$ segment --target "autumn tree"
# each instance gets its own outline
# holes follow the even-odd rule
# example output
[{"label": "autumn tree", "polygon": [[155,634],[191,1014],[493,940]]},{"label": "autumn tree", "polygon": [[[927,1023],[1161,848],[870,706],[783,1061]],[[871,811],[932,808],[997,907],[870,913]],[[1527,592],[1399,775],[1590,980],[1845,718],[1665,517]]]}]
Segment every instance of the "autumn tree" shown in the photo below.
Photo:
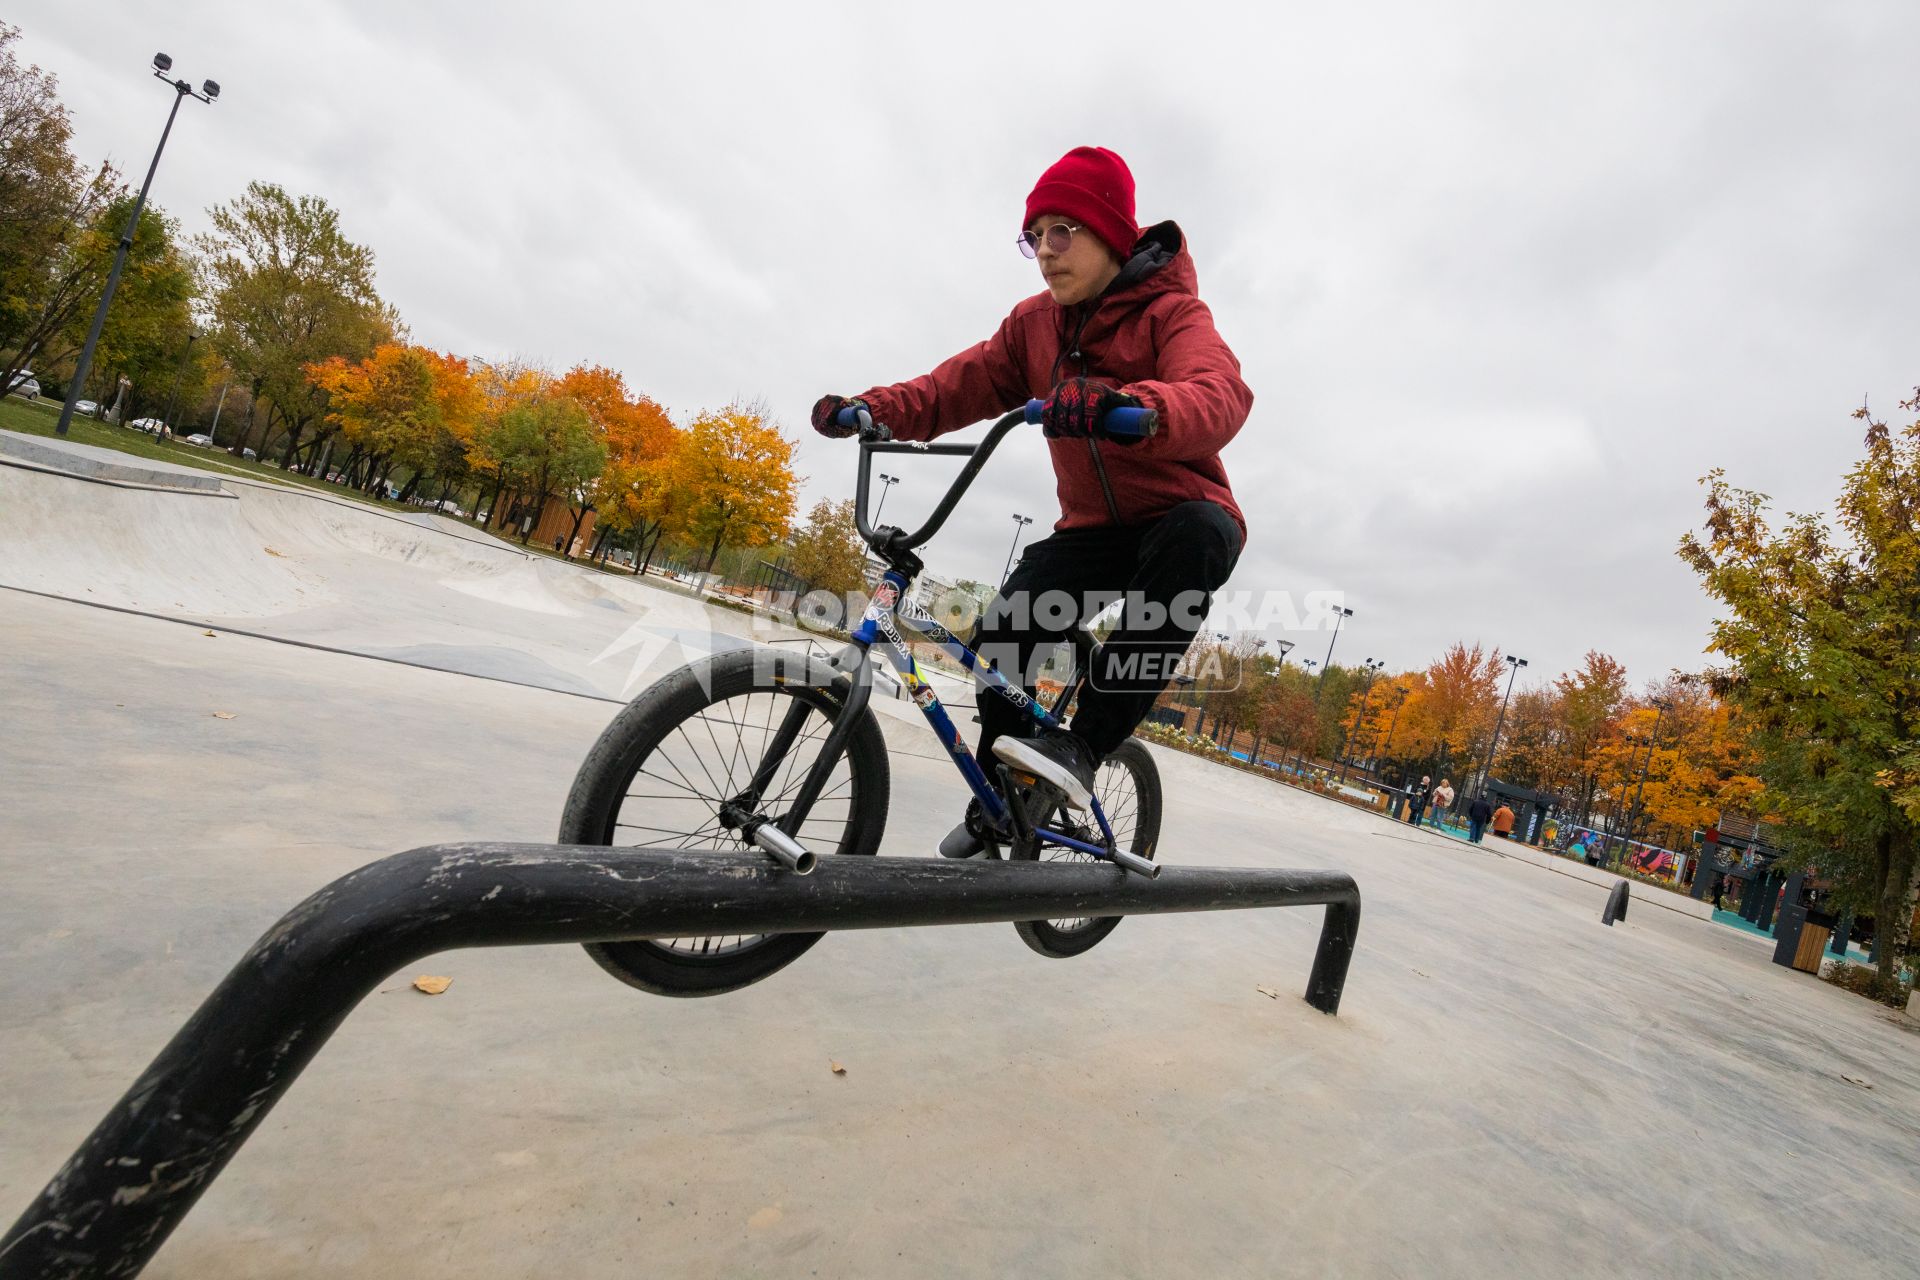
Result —
[{"label": "autumn tree", "polygon": [[325,393],[327,422],[340,430],[351,451],[341,469],[350,482],[370,491],[382,490],[394,468],[403,465],[414,473],[409,489],[441,460],[439,445],[445,427],[436,375],[440,365],[434,352],[399,343],[383,343],[365,359],[351,363],[338,356],[307,366],[309,383]]},{"label": "autumn tree", "polygon": [[791,468],[793,444],[780,434],[759,406],[738,404],[699,414],[687,429],[676,478],[687,487],[688,499],[684,526],[687,537],[706,545],[705,571],[710,571],[724,541],[755,547],[785,533],[794,511],[796,481]]},{"label": "autumn tree", "polygon": [[[573,399],[587,414],[591,429],[606,451],[606,461],[600,472],[583,487],[566,495],[575,518],[569,544],[575,539],[588,511],[602,513],[597,551],[604,551],[609,535],[649,522],[638,497],[674,450],[677,431],[665,410],[651,398],[631,392],[620,373],[605,367],[582,364],[569,371],[554,385],[553,392]],[[624,505],[628,508],[609,525],[605,518],[606,509]]]},{"label": "autumn tree", "polygon": [[1573,787],[1582,821],[1589,820],[1600,781],[1602,757],[1617,743],[1619,730],[1615,720],[1626,704],[1627,678],[1624,666],[1606,654],[1588,651],[1579,670],[1564,674],[1554,682],[1560,696],[1564,738],[1565,764],[1573,776]]},{"label": "autumn tree", "polygon": [[[1726,612],[1713,626],[1709,650],[1726,660],[1713,675],[1715,689],[1743,715],[1758,755],[1762,811],[1778,822],[1793,865],[1816,865],[1844,905],[1873,913],[1880,980],[1889,986],[1906,942],[1920,822],[1920,420],[1893,431],[1862,409],[1855,416],[1866,423],[1865,455],[1846,475],[1832,522],[1818,514],[1788,514],[1775,524],[1765,495],[1732,486],[1718,469],[1702,479],[1708,490],[1704,530],[1685,535],[1678,551]],[[1920,388],[1902,409],[1920,414]]]},{"label": "autumn tree", "polygon": [[[1469,772],[1479,764],[1478,756],[1490,737],[1498,707],[1504,663],[1499,650],[1487,651],[1479,644],[1455,643],[1423,673],[1417,697],[1411,698],[1402,716],[1410,754],[1427,759],[1427,772],[1447,777],[1460,770]],[[1465,773],[1454,781],[1464,783]]]},{"label": "autumn tree", "polygon": [[1279,745],[1283,755],[1289,755],[1310,745],[1319,727],[1319,714],[1314,695],[1314,679],[1299,667],[1280,665],[1264,685],[1258,711],[1256,732],[1261,739]]},{"label": "autumn tree", "polygon": [[335,210],[319,196],[291,196],[278,185],[255,181],[241,198],[210,210],[213,231],[197,238],[217,352],[249,387],[249,421],[231,448],[237,455],[253,441],[257,410],[260,452],[284,432],[283,468],[291,465],[307,431],[326,417],[327,393],[308,379],[306,369],[336,356],[350,362],[362,360],[381,344],[395,340],[398,319],[376,294],[373,251],[346,238]]},{"label": "autumn tree", "polygon": [[865,587],[866,546],[856,528],[854,505],[851,499],[834,502],[822,499],[813,506],[805,523],[795,533],[789,545],[787,564],[789,570],[816,590],[823,590],[845,597]]},{"label": "autumn tree", "polygon": [[125,190],[111,166],[86,169],[71,151],[72,119],[58,95],[57,78],[17,56],[18,28],[0,22],[0,387],[9,386],[23,368],[45,368],[67,354],[63,338],[79,316],[89,318],[105,281],[124,214],[116,223],[111,216]]}]

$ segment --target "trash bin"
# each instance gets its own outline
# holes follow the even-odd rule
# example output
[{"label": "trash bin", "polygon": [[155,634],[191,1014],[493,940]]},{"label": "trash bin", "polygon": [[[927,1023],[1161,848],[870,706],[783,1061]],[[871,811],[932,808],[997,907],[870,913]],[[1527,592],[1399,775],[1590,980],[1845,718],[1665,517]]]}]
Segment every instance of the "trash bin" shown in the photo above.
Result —
[{"label": "trash bin", "polygon": [[1835,916],[1809,907],[1805,912],[1805,917],[1790,965],[1797,971],[1818,974],[1826,948],[1832,940],[1834,928],[1838,922]]},{"label": "trash bin", "polygon": [[1818,974],[1825,949],[1831,938],[1831,929],[1813,924],[1810,920],[1802,929],[1791,967],[1802,972]]}]

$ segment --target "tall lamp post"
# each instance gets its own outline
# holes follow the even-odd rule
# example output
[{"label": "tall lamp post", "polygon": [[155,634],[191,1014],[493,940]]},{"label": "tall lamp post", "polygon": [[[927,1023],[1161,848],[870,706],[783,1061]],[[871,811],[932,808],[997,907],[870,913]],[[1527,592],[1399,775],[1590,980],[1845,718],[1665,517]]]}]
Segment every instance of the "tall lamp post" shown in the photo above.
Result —
[{"label": "tall lamp post", "polygon": [[1505,658],[1510,667],[1509,682],[1502,701],[1494,732],[1488,748],[1484,767],[1481,773],[1480,789],[1483,793],[1489,781],[1497,743],[1504,724],[1504,718],[1518,670],[1528,665],[1528,660],[1509,654]]},{"label": "tall lamp post", "polygon": [[1002,588],[1009,576],[1015,552],[1022,533],[1025,527],[1033,522],[1031,517],[1015,513],[1011,516],[1017,525],[1005,568],[1003,571]]},{"label": "tall lamp post", "polygon": [[1288,655],[1295,646],[1294,642],[1287,640],[1278,640],[1271,642],[1279,656],[1278,667],[1284,669]]},{"label": "tall lamp post", "polygon": [[882,484],[882,491],[872,519],[873,527],[879,527],[880,516],[884,509],[884,504],[891,487],[898,482],[899,477],[890,475],[886,473],[877,473],[877,477]]},{"label": "tall lamp post", "polygon": [[209,78],[197,92],[186,80],[169,80],[167,75],[173,63],[166,53],[157,53],[152,61],[154,77],[170,84],[177,94],[134,206],[119,241],[113,265],[68,387],[68,393],[56,426],[56,434],[68,435],[69,426],[91,366],[93,356],[128,256],[153,177],[180,105],[189,96],[209,105],[219,96],[220,86]]},{"label": "tall lamp post", "polygon": [[1341,605],[1335,609],[1336,624],[1325,659],[1320,668],[1320,684],[1316,689],[1316,700],[1317,702],[1327,673],[1331,667],[1331,659],[1342,622],[1353,615],[1353,611]]}]

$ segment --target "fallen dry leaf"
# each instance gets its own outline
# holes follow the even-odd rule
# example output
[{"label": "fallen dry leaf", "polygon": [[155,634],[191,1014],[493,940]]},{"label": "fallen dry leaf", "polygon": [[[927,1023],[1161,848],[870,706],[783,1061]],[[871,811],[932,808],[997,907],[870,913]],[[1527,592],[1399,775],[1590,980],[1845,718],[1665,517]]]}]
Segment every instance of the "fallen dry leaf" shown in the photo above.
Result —
[{"label": "fallen dry leaf", "polygon": [[211,638],[218,638],[215,632],[211,630],[203,630],[203,636]]},{"label": "fallen dry leaf", "polygon": [[1278,990],[1272,987],[1264,985],[1256,985],[1256,991],[1267,996],[1272,999],[1278,999],[1280,994]]},{"label": "fallen dry leaf", "polygon": [[285,554],[269,546],[262,547],[268,555],[280,558],[285,558]]},{"label": "fallen dry leaf", "polygon": [[830,1068],[833,1074],[843,1076],[847,1074],[846,1068],[840,1062],[830,1060]]},{"label": "fallen dry leaf", "polygon": [[214,718],[219,718],[225,720],[230,720],[236,718],[235,713],[216,711],[211,713]]},{"label": "fallen dry leaf", "polygon": [[446,991],[450,986],[452,981],[451,977],[423,975],[415,979],[412,985],[418,990],[429,995],[437,995]]},{"label": "fallen dry leaf", "polygon": [[1841,1078],[1848,1083],[1863,1089],[1871,1090],[1874,1086],[1864,1078],[1848,1074],[1842,1073]]}]

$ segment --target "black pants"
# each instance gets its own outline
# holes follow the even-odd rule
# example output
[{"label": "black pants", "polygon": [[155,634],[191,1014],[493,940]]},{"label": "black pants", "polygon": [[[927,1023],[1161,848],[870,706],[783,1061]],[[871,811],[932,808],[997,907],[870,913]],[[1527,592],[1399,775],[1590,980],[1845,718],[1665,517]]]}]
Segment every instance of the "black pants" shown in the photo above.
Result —
[{"label": "black pants", "polygon": [[[1010,680],[1031,691],[1038,666],[1073,626],[1082,625],[1117,599],[1127,601],[1121,624],[1103,647],[1105,670],[1095,671],[1081,694],[1070,726],[1101,760],[1119,746],[1146,716],[1199,629],[1214,592],[1225,582],[1242,548],[1240,527],[1218,503],[1194,501],[1180,504],[1160,518],[1142,525],[1061,531],[1029,546],[986,613],[975,648]],[[997,696],[982,693],[979,757],[991,772],[993,740],[1003,733],[1028,734],[1035,724],[1028,715]]]}]

